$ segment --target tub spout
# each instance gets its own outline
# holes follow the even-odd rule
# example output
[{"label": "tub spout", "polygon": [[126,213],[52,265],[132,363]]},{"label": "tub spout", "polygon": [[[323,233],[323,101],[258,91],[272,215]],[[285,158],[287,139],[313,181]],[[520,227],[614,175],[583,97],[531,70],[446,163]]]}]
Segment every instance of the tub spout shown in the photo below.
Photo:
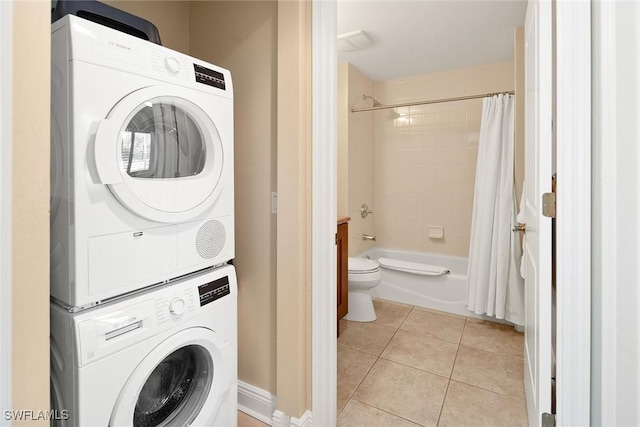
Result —
[{"label": "tub spout", "polygon": [[362,234],[362,240],[369,241],[376,241],[376,236],[372,236],[367,234]]}]

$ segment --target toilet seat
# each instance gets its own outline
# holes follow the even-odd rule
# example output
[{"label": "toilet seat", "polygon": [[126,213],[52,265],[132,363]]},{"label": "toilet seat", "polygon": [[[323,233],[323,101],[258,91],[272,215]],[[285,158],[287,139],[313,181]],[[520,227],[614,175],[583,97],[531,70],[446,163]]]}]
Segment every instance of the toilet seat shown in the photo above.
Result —
[{"label": "toilet seat", "polygon": [[376,261],[368,259],[350,257],[348,260],[348,274],[369,274],[377,272],[380,270],[380,266]]}]

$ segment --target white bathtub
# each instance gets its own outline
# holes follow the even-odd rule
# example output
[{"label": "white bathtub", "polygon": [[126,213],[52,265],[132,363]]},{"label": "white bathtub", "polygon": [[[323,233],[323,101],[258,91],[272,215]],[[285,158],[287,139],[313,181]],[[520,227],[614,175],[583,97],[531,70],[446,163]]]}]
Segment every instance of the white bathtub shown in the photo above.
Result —
[{"label": "white bathtub", "polygon": [[467,258],[424,253],[403,251],[380,248],[373,248],[357,256],[376,260],[380,258],[389,258],[412,262],[446,267],[451,273],[439,276],[425,276],[382,268],[382,279],[381,284],[371,291],[373,297],[394,301],[466,316],[479,317],[466,308],[466,279],[468,262]]}]

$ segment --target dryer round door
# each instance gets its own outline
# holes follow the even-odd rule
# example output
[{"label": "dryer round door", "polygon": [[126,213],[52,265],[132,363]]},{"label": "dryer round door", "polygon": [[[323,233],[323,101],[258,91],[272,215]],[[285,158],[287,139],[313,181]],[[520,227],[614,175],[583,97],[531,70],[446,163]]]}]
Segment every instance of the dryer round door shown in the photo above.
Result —
[{"label": "dryer round door", "polygon": [[99,178],[125,207],[142,217],[160,222],[183,222],[194,218],[208,209],[214,204],[222,186],[221,181],[225,155],[220,133],[210,116],[200,106],[220,116],[222,120],[231,120],[231,114],[225,115],[224,110],[229,108],[229,100],[185,88],[172,86],[152,86],[131,93],[116,104],[105,119],[99,122],[95,137],[95,162]]},{"label": "dryer round door", "polygon": [[194,327],[177,332],[152,350],[135,369],[120,392],[113,409],[109,425],[113,427],[126,426],[140,427],[173,426],[208,426],[213,425],[217,412],[231,385],[233,363],[230,343],[212,330],[200,327]]}]

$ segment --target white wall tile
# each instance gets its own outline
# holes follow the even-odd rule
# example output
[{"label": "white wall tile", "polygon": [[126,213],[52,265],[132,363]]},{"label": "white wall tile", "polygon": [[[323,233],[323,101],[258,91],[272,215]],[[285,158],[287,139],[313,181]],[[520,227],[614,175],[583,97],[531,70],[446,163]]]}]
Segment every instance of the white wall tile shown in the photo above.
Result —
[{"label": "white wall tile", "polygon": [[[375,136],[374,167],[375,231],[379,246],[463,256],[467,256],[472,212],[478,140],[482,110],[482,99],[399,108],[375,113]],[[504,91],[513,89],[513,67],[511,61],[375,83],[375,97],[386,104],[396,103],[404,100],[417,101]],[[443,225],[446,236],[442,239],[428,239],[427,225]],[[398,115],[406,117],[398,120]]]}]

